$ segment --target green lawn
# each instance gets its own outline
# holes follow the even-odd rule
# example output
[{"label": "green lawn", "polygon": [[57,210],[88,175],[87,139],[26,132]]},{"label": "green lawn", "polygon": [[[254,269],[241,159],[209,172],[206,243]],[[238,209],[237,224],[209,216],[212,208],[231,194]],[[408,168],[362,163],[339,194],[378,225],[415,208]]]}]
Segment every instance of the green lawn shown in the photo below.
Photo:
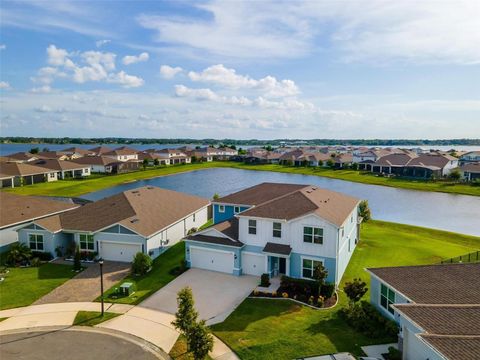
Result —
[{"label": "green lawn", "polygon": [[[192,354],[187,352],[187,345],[186,338],[182,335],[180,335],[172,348],[169,353],[170,357],[174,360],[194,360],[194,358]],[[205,360],[210,360],[212,359],[208,354]]]},{"label": "green lawn", "polygon": [[[127,277],[105,292],[105,301],[117,303],[132,304],[137,304],[148,297],[174,279],[177,275],[170,273],[174,268],[179,267],[185,256],[185,244],[181,242],[171,247],[168,251],[167,251],[159,256],[154,260],[152,270],[144,276],[138,277],[131,275]],[[136,291],[132,296],[115,299],[108,296],[113,293],[114,293],[115,289],[123,282],[133,282],[136,287]]]},{"label": "green lawn", "polygon": [[[315,310],[285,300],[247,299],[223,323],[212,326],[214,333],[231,347],[243,359],[291,359],[305,356],[347,351],[357,355],[361,354],[360,346],[391,341],[396,339],[369,339],[352,329],[342,321],[338,314],[339,309],[347,304],[345,295],[340,291],[340,303],[336,308],[328,310]],[[361,239],[347,269],[343,282],[357,276],[369,282],[369,278],[363,268],[370,267],[437,263],[442,259],[460,255],[480,248],[480,238],[435,230],[379,221],[372,221],[362,225]]]},{"label": "green lawn", "polygon": [[103,322],[111,319],[120,315],[116,313],[105,312],[102,318],[101,312],[85,311],[79,311],[75,317],[73,325],[82,326],[94,326]]},{"label": "green lawn", "polygon": [[29,305],[66,281],[75,275],[71,266],[47,263],[39,267],[19,268],[10,268],[9,273],[5,276],[5,280],[0,283],[0,310],[11,308],[25,306]]},{"label": "green lawn", "polygon": [[215,162],[152,168],[119,175],[97,175],[81,180],[72,179],[46,183],[42,183],[4,190],[26,195],[66,196],[78,196],[124,183],[145,179],[174,174],[182,172],[222,167],[235,168],[247,170],[267,171],[319,176],[369,184],[416,190],[463,194],[467,195],[480,196],[480,186],[474,186],[466,184],[459,184],[448,182],[433,182],[417,180],[378,177],[371,173],[352,170],[334,170],[326,168],[302,167],[294,167],[279,165],[250,165],[236,162],[219,161]]}]

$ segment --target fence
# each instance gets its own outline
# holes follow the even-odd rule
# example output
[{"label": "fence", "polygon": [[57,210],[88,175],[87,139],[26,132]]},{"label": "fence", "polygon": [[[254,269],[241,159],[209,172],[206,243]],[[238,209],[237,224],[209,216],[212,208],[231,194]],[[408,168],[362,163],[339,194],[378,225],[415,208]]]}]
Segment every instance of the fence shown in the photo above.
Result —
[{"label": "fence", "polygon": [[478,251],[477,251],[466,254],[456,257],[444,260],[441,261],[441,264],[458,263],[471,263],[480,262],[480,250]]}]

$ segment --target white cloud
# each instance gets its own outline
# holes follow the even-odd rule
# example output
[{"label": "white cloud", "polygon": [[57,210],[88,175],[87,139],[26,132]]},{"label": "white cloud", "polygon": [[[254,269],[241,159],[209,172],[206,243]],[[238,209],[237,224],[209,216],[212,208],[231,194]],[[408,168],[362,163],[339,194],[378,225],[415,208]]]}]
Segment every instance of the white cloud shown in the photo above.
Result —
[{"label": "white cloud", "polygon": [[108,82],[113,83],[121,84],[123,87],[128,88],[132,88],[139,87],[144,85],[144,80],[141,78],[136,76],[130,75],[129,75],[123,71],[120,71],[120,72],[109,77]]},{"label": "white cloud", "polygon": [[7,48],[5,44],[0,44],[0,50],[5,50]]},{"label": "white cloud", "polygon": [[139,24],[145,28],[154,30],[156,41],[195,57],[210,56],[214,58],[223,57],[241,59],[262,59],[299,58],[318,51],[330,51],[336,59],[376,63],[394,61],[402,61],[418,63],[480,64],[480,33],[479,29],[480,7],[477,0],[442,1],[438,2],[425,1],[413,4],[408,1],[395,1],[371,0],[340,2],[330,1],[326,2],[305,0],[292,2],[282,2],[281,6],[275,1],[241,2],[208,1],[192,5],[205,16],[163,16],[144,14],[137,17]]},{"label": "white cloud", "polygon": [[105,39],[101,40],[99,40],[95,42],[96,47],[99,48],[111,42],[111,40]]},{"label": "white cloud", "polygon": [[294,81],[290,80],[278,80],[272,76],[267,76],[258,80],[251,78],[252,77],[237,74],[234,69],[228,68],[221,64],[208,67],[201,72],[195,72],[191,71],[187,74],[192,81],[212,83],[234,89],[252,89],[261,91],[264,96],[269,97],[278,97],[293,96],[298,94],[299,90]]},{"label": "white cloud", "polygon": [[40,106],[42,107],[38,107],[34,109],[37,112],[43,113],[47,113],[52,112],[52,110],[49,106],[45,105]]},{"label": "white cloud", "polygon": [[175,85],[175,95],[178,97],[190,97],[194,98],[198,100],[203,100],[218,101],[220,98],[217,94],[210,89],[206,88],[196,89],[192,89],[187,87],[183,85]]},{"label": "white cloud", "polygon": [[52,90],[51,86],[47,85],[46,85],[39,87],[35,87],[30,90],[33,93],[50,93]]},{"label": "white cloud", "polygon": [[143,52],[137,56],[133,55],[129,55],[125,56],[122,60],[123,64],[126,65],[135,64],[135,63],[148,61],[149,57],[149,55],[147,52]]},{"label": "white cloud", "polygon": [[10,89],[11,87],[9,83],[5,81],[0,81],[0,89]]},{"label": "white cloud", "polygon": [[160,68],[160,73],[163,78],[168,79],[172,79],[179,73],[183,71],[184,70],[180,67],[173,67],[166,65],[162,65]]},{"label": "white cloud", "polygon": [[58,78],[68,79],[76,83],[82,84],[88,82],[106,82],[119,84],[126,88],[130,88],[142,86],[145,81],[141,78],[122,71],[115,73],[116,65],[116,54],[109,52],[96,51],[74,52],[68,52],[67,50],[58,48],[54,45],[50,45],[47,49],[47,61],[50,66],[44,67],[38,70],[37,75],[31,78],[32,81],[44,85],[30,90],[36,92],[50,92],[52,83]]}]

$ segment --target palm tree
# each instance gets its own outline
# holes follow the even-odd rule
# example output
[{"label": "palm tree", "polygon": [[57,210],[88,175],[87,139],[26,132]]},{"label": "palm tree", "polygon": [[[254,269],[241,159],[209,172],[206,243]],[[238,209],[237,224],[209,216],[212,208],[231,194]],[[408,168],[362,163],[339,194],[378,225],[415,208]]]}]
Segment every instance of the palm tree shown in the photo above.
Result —
[{"label": "palm tree", "polygon": [[12,265],[18,264],[19,263],[30,259],[32,255],[32,253],[29,247],[22,243],[16,243],[11,246],[9,251],[7,255],[7,262]]}]

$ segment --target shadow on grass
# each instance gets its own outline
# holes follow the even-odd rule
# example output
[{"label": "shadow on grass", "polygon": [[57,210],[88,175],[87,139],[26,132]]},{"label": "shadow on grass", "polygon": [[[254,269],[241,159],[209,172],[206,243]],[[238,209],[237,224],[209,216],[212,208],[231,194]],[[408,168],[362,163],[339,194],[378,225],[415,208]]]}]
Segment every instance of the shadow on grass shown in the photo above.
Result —
[{"label": "shadow on grass", "polygon": [[67,279],[72,277],[76,274],[72,271],[72,267],[68,265],[64,265],[47,263],[42,265],[38,268],[38,279]]}]

